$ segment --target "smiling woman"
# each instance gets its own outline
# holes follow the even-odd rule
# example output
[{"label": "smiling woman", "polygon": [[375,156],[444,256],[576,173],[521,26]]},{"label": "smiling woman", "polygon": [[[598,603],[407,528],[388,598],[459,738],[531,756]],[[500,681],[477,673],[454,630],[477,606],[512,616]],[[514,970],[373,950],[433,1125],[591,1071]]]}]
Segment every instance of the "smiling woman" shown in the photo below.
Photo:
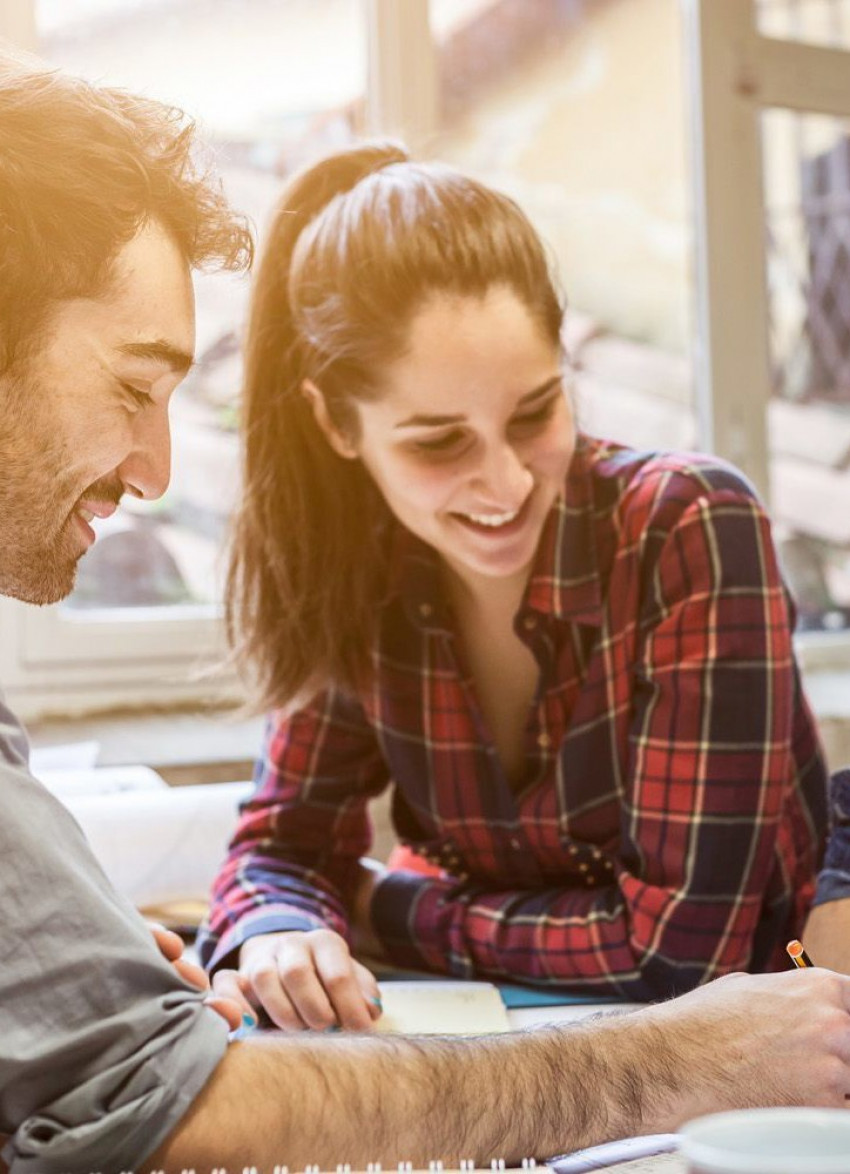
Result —
[{"label": "smiling woman", "polygon": [[[801,924],[824,831],[823,762],[793,659],[791,614],[763,509],[741,474],[707,455],[631,450],[581,432],[564,381],[560,303],[541,242],[517,204],[483,184],[440,165],[413,163],[398,146],[375,144],[330,156],[291,182],[281,199],[256,283],[247,350],[245,485],[229,579],[229,627],[263,702],[275,706],[256,780],[219,878],[202,953],[213,969],[237,961],[242,974],[215,980],[286,1028],[368,1027],[374,1015],[375,979],[348,951],[352,940],[403,966],[522,979],[639,999],[664,997],[728,970],[784,966],[782,946]],[[392,785],[395,831],[414,851],[414,870],[384,869],[369,860],[368,800]]]}]

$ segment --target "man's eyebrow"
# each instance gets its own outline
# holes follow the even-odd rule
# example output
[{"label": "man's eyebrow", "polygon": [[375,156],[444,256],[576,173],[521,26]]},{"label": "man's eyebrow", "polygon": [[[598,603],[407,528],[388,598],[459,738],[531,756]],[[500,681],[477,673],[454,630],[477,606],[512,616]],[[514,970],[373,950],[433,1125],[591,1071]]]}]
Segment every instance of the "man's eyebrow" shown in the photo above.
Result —
[{"label": "man's eyebrow", "polygon": [[124,343],[117,347],[118,352],[126,356],[161,362],[178,372],[185,373],[190,369],[194,361],[193,354],[164,340],[155,340]]},{"label": "man's eyebrow", "polygon": [[[411,427],[420,427],[424,426],[433,427],[461,423],[464,419],[463,415],[441,415],[416,414],[395,425],[396,429]],[[517,407],[524,406],[542,396],[562,380],[563,376],[560,372],[522,396],[517,403]]]}]

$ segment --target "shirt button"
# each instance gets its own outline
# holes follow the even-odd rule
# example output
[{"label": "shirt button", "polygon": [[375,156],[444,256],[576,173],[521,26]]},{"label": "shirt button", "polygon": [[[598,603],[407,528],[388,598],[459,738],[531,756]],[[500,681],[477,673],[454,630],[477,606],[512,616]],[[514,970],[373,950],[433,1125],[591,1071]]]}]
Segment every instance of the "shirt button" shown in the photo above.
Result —
[{"label": "shirt button", "polygon": [[510,841],[510,845],[513,850],[517,851],[521,850],[522,845],[520,839],[517,837],[511,837]]},{"label": "shirt button", "polygon": [[528,631],[534,630],[537,626],[537,618],[533,615],[526,615],[523,619],[523,627]]},{"label": "shirt button", "polygon": [[433,608],[431,604],[424,602],[419,605],[419,613],[421,617],[427,619],[433,614]]},{"label": "shirt button", "polygon": [[537,739],[537,744],[539,748],[544,749],[548,748],[551,744],[551,737],[546,733],[541,733]]},{"label": "shirt button", "polygon": [[601,851],[597,848],[592,849],[592,856],[595,861],[601,859]]}]

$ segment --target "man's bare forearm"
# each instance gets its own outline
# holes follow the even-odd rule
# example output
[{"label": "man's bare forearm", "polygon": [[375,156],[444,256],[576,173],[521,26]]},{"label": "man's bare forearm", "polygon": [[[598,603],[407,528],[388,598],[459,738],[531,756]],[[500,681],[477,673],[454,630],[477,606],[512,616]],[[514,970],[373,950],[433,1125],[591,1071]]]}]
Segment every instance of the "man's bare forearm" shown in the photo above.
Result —
[{"label": "man's bare forearm", "polygon": [[638,1024],[615,1021],[464,1040],[347,1036],[259,1037],[234,1046],[203,1094],[170,1142],[149,1161],[152,1170],[252,1165],[271,1170],[276,1163],[299,1169],[312,1162],[327,1170],[345,1161],[360,1169],[373,1160],[390,1166],[406,1160],[421,1168],[436,1157],[455,1166],[468,1157],[480,1164],[498,1156],[513,1162],[526,1155],[549,1154],[636,1132],[660,1130],[672,1124],[671,1106],[679,1098],[662,1028],[650,1023]]},{"label": "man's bare forearm", "polygon": [[850,979],[813,968],[784,974],[724,977],[684,997],[630,1014],[599,1017],[576,1025],[474,1039],[336,1035],[259,1036],[232,1046],[206,1088],[168,1141],[150,1158],[146,1169],[171,1171],[253,1167],[270,1172],[277,1163],[297,1170],[312,1162],[327,1170],[346,1162],[361,1170],[372,1160],[391,1167],[404,1160],[422,1168],[433,1158],[454,1166],[468,1158],[480,1165],[500,1156],[513,1163],[525,1156],[545,1156],[627,1135],[670,1130],[696,1114],[744,1106],[802,1104],[844,1107],[850,1086]]}]

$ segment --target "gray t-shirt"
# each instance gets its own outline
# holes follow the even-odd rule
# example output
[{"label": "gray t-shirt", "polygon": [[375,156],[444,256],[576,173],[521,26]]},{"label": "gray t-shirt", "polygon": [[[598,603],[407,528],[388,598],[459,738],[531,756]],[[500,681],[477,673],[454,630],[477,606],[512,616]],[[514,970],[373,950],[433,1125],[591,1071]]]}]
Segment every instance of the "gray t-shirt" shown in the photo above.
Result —
[{"label": "gray t-shirt", "polygon": [[142,918],[111,887],[72,816],[28,773],[26,735],[0,699],[0,1133],[11,1135],[2,1155],[12,1174],[134,1170],[177,1125],[216,1067],[227,1047],[227,1026],[161,957]]}]

